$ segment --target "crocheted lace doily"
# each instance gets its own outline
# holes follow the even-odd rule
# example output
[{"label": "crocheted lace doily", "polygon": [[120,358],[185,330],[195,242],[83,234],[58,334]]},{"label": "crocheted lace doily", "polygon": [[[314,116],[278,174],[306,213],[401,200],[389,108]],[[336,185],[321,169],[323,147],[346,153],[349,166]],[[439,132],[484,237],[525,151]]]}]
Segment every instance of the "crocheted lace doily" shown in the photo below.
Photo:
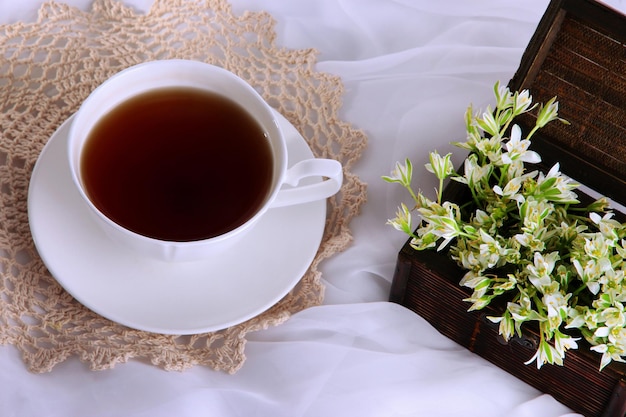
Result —
[{"label": "crocheted lace doily", "polygon": [[[351,241],[349,223],[365,200],[365,185],[350,171],[366,144],[365,134],[337,118],[343,91],[340,78],[315,71],[316,50],[290,50],[275,46],[274,21],[264,12],[235,15],[225,0],[157,0],[147,15],[112,0],[96,0],[89,12],[52,2],[41,6],[37,22],[0,26],[0,288],[0,344],[16,345],[30,370],[44,373],[70,356],[77,356],[93,369],[106,369],[132,358],[140,358],[168,370],[182,370],[198,364],[232,373],[240,369],[245,360],[246,333],[284,322],[291,314],[323,302],[323,287],[318,266],[323,260],[344,249]],[[44,145],[58,127],[77,110],[80,104],[96,86],[119,70],[144,61],[171,58],[193,59],[221,66],[239,75],[251,84],[300,131],[316,156],[338,159],[345,167],[345,183],[340,193],[328,201],[328,217],[321,247],[308,271],[297,286],[281,301],[264,313],[244,323],[221,331],[191,336],[160,335],[127,328],[97,315],[74,300],[50,275],[34,247],[27,216],[27,192],[32,169]]]}]

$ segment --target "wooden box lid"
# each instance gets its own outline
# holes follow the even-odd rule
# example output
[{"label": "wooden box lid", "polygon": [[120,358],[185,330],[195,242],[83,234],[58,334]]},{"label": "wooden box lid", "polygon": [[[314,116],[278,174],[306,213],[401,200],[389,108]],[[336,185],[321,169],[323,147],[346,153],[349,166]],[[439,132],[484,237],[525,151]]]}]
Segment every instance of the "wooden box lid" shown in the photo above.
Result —
[{"label": "wooden box lid", "polygon": [[[509,84],[512,91],[529,89],[535,102],[546,102],[556,95],[559,102],[559,115],[572,124],[566,125],[556,122],[550,123],[533,137],[533,148],[541,154],[544,164],[550,166],[559,161],[563,172],[576,180],[622,204],[626,203],[626,16],[599,2],[592,0],[552,0],[523,55],[519,68]],[[535,126],[534,115],[528,114],[519,119],[521,126]]]}]

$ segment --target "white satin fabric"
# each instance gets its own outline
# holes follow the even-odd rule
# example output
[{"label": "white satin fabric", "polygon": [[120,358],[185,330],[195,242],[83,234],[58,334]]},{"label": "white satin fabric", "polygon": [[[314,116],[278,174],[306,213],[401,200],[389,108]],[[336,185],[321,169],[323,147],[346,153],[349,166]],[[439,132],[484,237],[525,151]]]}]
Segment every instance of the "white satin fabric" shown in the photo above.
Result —
[{"label": "white satin fabric", "polygon": [[[448,143],[464,137],[463,114],[469,103],[483,108],[490,103],[494,81],[508,82],[518,66],[522,54],[549,0],[231,0],[235,11],[266,10],[276,19],[279,45],[291,48],[316,48],[319,52],[317,69],[341,76],[346,89],[341,117],[367,132],[370,144],[354,170],[368,185],[368,201],[359,217],[352,222],[353,246],[322,265],[327,292],[324,305],[303,311],[283,325],[248,335],[246,364],[236,375],[228,375],[199,367],[180,373],[164,371],[134,359],[109,371],[93,372],[76,359],[71,359],[42,375],[28,373],[13,346],[0,346],[0,416],[138,416],[346,417],[403,416],[550,417],[574,415],[569,409],[442,336],[420,317],[397,305],[386,302],[396,258],[405,237],[385,224],[405,195],[400,188],[381,182],[380,177],[389,173],[396,161],[410,156],[417,168],[424,165],[429,150],[455,151],[457,164],[463,155]],[[41,0],[0,0],[0,23],[34,20]],[[435,183],[418,169],[418,186],[424,190],[433,189]],[[125,0],[129,4],[146,11],[152,0]],[[91,0],[64,0],[70,4],[87,10]],[[609,4],[626,11],[626,0],[609,0]]]}]

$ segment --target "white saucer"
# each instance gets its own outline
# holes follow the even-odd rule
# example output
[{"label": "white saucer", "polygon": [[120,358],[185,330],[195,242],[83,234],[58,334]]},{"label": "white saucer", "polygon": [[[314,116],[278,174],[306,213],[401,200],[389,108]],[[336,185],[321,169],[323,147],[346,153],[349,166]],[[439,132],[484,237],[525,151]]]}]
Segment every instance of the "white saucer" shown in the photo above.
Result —
[{"label": "white saucer", "polygon": [[[53,276],[76,300],[100,315],[131,328],[165,334],[195,334],[224,329],[256,316],[275,304],[293,288],[305,273],[319,248],[325,224],[326,202],[321,201],[269,210],[253,229],[231,249],[214,258],[191,263],[167,263],[142,257],[117,246],[105,236],[91,218],[73,185],[67,161],[66,143],[71,119],[64,123],[50,139],[40,155],[32,174],[28,197],[29,222],[37,250]],[[279,115],[280,124],[287,139],[290,165],[313,156],[306,142],[289,122]]]}]

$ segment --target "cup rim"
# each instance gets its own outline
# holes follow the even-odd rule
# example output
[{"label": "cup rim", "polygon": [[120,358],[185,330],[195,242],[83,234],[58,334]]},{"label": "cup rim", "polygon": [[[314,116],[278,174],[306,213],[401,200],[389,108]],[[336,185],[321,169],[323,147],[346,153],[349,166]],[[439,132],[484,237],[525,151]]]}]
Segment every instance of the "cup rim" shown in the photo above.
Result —
[{"label": "cup rim", "polygon": [[[115,230],[116,234],[148,243],[179,248],[203,247],[207,244],[219,244],[241,233],[257,221],[270,207],[278,192],[283,181],[287,166],[287,156],[285,139],[273,109],[251,85],[237,75],[221,67],[199,61],[180,59],[169,59],[143,62],[124,69],[114,74],[95,88],[81,104],[74,116],[69,131],[67,153],[72,179],[82,199],[107,228]],[[124,227],[107,216],[93,203],[85,190],[80,177],[80,167],[81,149],[87,139],[89,131],[97,123],[92,121],[87,124],[89,128],[83,136],[78,130],[83,119],[88,117],[85,112],[101,96],[106,95],[111,84],[121,82],[124,78],[131,77],[137,72],[141,73],[155,66],[175,71],[177,66],[187,71],[209,70],[214,74],[227,77],[237,83],[249,96],[254,98],[258,108],[265,112],[262,116],[268,122],[260,123],[258,114],[252,115],[262,126],[270,140],[273,158],[274,176],[272,184],[264,203],[259,207],[257,211],[242,224],[228,231],[216,236],[200,239],[185,241],[168,240],[144,235]],[[115,108],[125,101],[143,92],[159,88],[154,86],[127,95],[120,99],[114,99],[114,104],[110,105],[109,109]],[[97,121],[109,111],[105,111],[96,117]],[[172,82],[167,86],[176,86],[181,85]],[[248,111],[248,106],[242,106]]]}]

